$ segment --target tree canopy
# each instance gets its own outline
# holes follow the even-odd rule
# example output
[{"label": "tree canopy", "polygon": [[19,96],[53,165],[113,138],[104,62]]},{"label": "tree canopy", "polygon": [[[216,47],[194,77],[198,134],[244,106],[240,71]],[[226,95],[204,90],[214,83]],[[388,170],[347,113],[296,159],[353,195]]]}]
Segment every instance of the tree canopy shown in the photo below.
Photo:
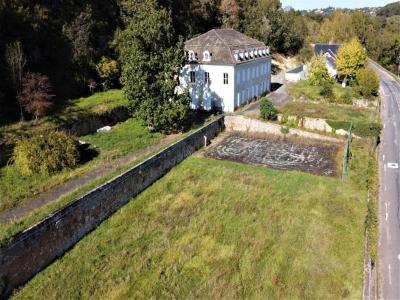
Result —
[{"label": "tree canopy", "polygon": [[338,74],[339,75],[351,81],[356,79],[357,73],[358,71],[366,66],[367,62],[367,55],[366,51],[357,39],[353,38],[350,42],[346,43],[341,47],[339,49],[337,56],[336,62],[337,66]]}]

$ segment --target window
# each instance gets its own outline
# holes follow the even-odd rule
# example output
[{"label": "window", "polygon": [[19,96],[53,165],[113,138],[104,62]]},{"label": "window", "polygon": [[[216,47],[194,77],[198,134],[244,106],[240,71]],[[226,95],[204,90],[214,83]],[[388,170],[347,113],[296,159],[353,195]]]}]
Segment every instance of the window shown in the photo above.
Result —
[{"label": "window", "polygon": [[228,73],[224,73],[223,76],[223,80],[225,85],[228,84]]},{"label": "window", "polygon": [[208,51],[204,51],[203,54],[203,60],[206,61],[211,61],[211,58],[212,54]]},{"label": "window", "polygon": [[210,76],[209,72],[205,72],[204,74],[205,74],[204,80],[206,84],[209,84],[210,82]]},{"label": "window", "polygon": [[195,71],[190,71],[190,81],[191,83],[195,83],[196,80],[195,75]]}]

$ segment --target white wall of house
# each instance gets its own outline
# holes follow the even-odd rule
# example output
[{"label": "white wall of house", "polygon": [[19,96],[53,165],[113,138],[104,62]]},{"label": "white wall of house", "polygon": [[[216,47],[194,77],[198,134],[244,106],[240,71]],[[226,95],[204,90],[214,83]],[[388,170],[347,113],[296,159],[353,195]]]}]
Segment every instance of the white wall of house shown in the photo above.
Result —
[{"label": "white wall of house", "polygon": [[[246,62],[234,65],[187,64],[183,67],[180,78],[181,88],[188,88],[192,99],[191,108],[196,109],[202,108],[209,111],[213,106],[221,109],[225,112],[233,112],[237,107],[270,90],[271,78],[271,57]],[[195,82],[191,82],[191,76],[190,72],[195,72]],[[209,81],[206,83],[206,73],[208,73]]]},{"label": "white wall of house", "polygon": [[[221,109],[225,112],[234,112],[234,66],[228,65],[218,65],[196,64],[186,64],[182,70],[180,81],[182,88],[188,88],[192,99],[191,108],[194,109],[200,109],[211,110],[213,106]],[[195,82],[190,82],[190,72],[195,72]],[[228,74],[227,83],[224,83],[224,73]],[[206,73],[209,73],[209,83],[206,82]]]},{"label": "white wall of house", "polygon": [[248,102],[254,98],[263,94],[270,91],[271,85],[271,57],[265,57],[267,58],[259,59],[242,63],[235,65],[235,85],[234,108],[236,108]]}]

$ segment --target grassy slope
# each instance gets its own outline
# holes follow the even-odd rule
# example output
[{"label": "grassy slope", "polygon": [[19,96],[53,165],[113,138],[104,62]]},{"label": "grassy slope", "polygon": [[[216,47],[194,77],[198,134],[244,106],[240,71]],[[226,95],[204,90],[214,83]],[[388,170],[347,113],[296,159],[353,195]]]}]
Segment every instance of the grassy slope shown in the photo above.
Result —
[{"label": "grassy slope", "polygon": [[0,213],[11,208],[25,203],[36,194],[48,190],[53,187],[85,173],[89,172],[95,168],[100,166],[105,162],[113,158],[121,156],[127,153],[143,149],[160,141],[163,135],[156,133],[151,133],[135,119],[131,119],[123,123],[116,125],[110,132],[102,133],[96,133],[91,135],[80,137],[80,140],[86,141],[92,144],[97,151],[101,154],[93,160],[73,170],[67,170],[61,173],[50,176],[39,175],[25,176],[20,175],[14,164],[0,169]]},{"label": "grassy slope", "polygon": [[379,114],[376,110],[364,109],[354,107],[340,106],[333,104],[324,104],[305,102],[289,102],[280,109],[280,112],[290,115],[304,116],[307,117],[328,119],[333,120],[357,122],[363,122],[367,123],[372,122],[380,122]]},{"label": "grassy slope", "polygon": [[[309,84],[307,80],[302,80],[289,87],[289,94],[293,96],[299,98],[297,97],[304,96],[312,100],[321,100],[324,98],[320,94],[321,86],[313,86]],[[350,99],[352,98],[352,88],[348,87],[344,90],[339,83],[334,83],[332,88],[333,94],[337,100],[339,99],[347,94]]]},{"label": "grassy slope", "polygon": [[109,90],[109,91],[97,93],[89,97],[72,100],[68,101],[66,105],[62,111],[53,115],[42,118],[36,124],[32,121],[18,122],[13,124],[2,126],[0,128],[0,142],[3,140],[8,142],[17,140],[20,137],[31,135],[54,126],[63,120],[69,119],[81,114],[100,114],[113,109],[117,107],[128,106],[128,99],[123,95],[122,90]]},{"label": "grassy slope", "polygon": [[200,298],[319,299],[360,298],[362,289],[363,237],[366,208],[366,192],[365,183],[367,149],[365,143],[357,140],[353,150],[350,178],[344,181],[339,179],[315,176],[303,173],[278,171],[235,163],[196,157],[191,157],[175,168],[166,176],[120,210],[79,243],[67,254],[38,275],[15,295],[15,299],[34,298],[133,298],[137,299],[160,298]]}]

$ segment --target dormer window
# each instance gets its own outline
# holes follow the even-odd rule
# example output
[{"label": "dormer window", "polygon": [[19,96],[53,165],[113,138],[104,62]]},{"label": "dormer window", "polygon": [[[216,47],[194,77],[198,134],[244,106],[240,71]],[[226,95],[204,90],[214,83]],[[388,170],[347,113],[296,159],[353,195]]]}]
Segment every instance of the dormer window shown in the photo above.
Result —
[{"label": "dormer window", "polygon": [[208,51],[204,51],[203,54],[203,61],[207,61],[207,62],[211,61],[211,58],[212,54]]},{"label": "dormer window", "polygon": [[197,54],[193,51],[189,51],[188,56],[188,60],[191,61],[195,61],[197,60],[196,55]]}]

